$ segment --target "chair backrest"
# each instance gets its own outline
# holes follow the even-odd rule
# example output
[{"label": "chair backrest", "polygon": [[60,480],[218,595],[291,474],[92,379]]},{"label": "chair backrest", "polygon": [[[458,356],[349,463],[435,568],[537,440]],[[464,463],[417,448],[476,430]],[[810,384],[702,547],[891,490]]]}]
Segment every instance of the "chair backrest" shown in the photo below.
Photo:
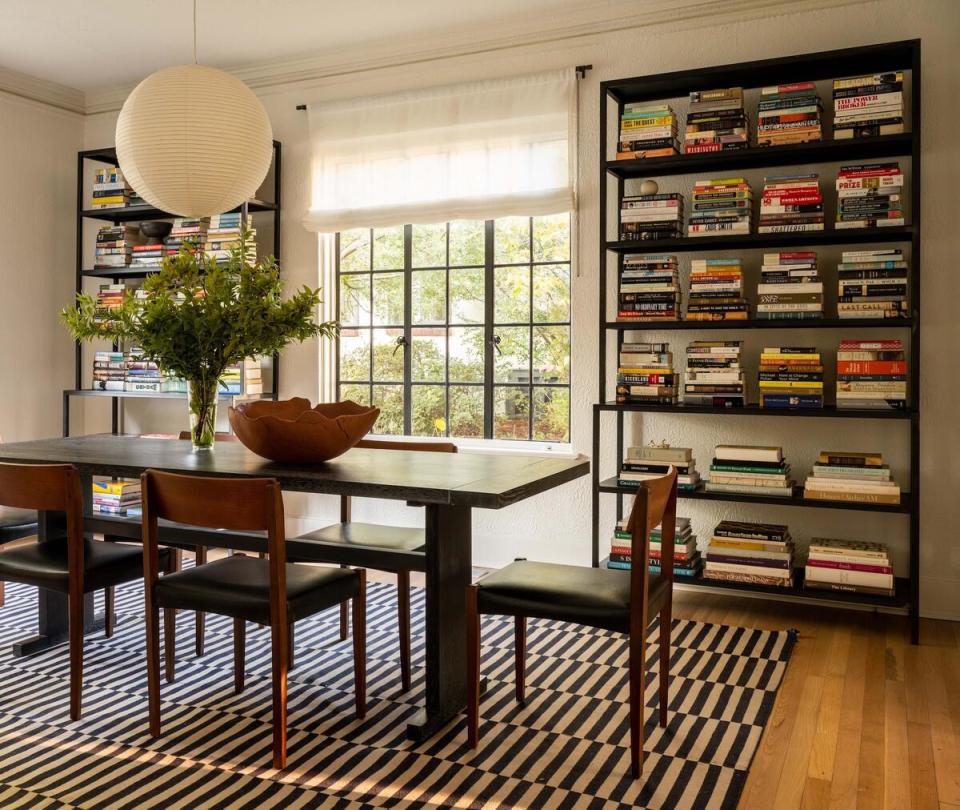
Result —
[{"label": "chair backrest", "polygon": [[[425,441],[415,442],[372,439],[363,439],[357,443],[357,447],[373,449],[396,450],[447,453],[458,453],[458,446],[450,442],[441,442]],[[351,496],[340,496],[340,523],[350,522],[352,514],[352,505]]]},{"label": "chair backrest", "polygon": [[677,475],[675,467],[668,474],[641,482],[636,494],[626,529],[631,533],[631,600],[634,607],[634,614],[647,603],[649,555],[649,533],[656,525],[661,525],[661,575],[672,581],[676,518],[677,486]]}]

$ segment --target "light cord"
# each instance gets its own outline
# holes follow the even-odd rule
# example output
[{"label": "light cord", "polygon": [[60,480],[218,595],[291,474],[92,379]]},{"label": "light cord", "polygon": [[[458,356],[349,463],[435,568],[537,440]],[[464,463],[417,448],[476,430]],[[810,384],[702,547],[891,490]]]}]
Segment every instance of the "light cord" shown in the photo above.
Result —
[{"label": "light cord", "polygon": [[197,0],[193,0],[193,58],[194,64],[198,64],[197,53]]}]

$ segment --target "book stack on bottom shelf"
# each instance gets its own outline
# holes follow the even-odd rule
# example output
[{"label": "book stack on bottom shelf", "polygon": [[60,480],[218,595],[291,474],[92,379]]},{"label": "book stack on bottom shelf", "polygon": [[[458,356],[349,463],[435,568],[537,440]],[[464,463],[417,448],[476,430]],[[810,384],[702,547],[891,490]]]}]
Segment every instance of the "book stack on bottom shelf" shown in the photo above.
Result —
[{"label": "book stack on bottom shelf", "polygon": [[93,498],[93,511],[97,513],[133,517],[141,517],[141,489],[139,480],[133,480],[113,479],[105,477],[94,477],[92,484]]},{"label": "book stack on bottom shelf", "polygon": [[623,343],[620,348],[616,394],[616,402],[621,403],[675,404],[677,400],[677,382],[673,367],[673,357],[668,343]]},{"label": "book stack on bottom shelf", "polygon": [[793,541],[786,525],[752,523],[724,520],[717,525],[707,547],[704,578],[721,581],[788,588],[793,586]]},{"label": "book stack on bottom shelf", "polygon": [[884,464],[882,454],[870,452],[822,451],[813,467],[811,474],[805,481],[804,497],[808,499],[842,501],[896,505],[900,504],[901,498],[900,488],[893,479],[889,466]]},{"label": "book stack on bottom shelf", "polygon": [[738,445],[718,445],[715,449],[713,462],[710,468],[710,478],[705,484],[705,491],[711,492],[788,498],[793,496],[794,481],[790,477],[790,465],[784,458],[781,447],[746,446]]},{"label": "book stack on bottom shelf", "polygon": [[904,409],[907,404],[907,360],[902,341],[897,339],[875,341],[874,340],[841,340],[837,354],[837,408],[893,410]]},{"label": "book stack on bottom shelf", "polygon": [[823,367],[820,354],[815,347],[765,347],[761,353],[758,379],[760,407],[798,409],[823,408]]},{"label": "book stack on bottom shelf", "polygon": [[771,319],[800,320],[823,318],[823,285],[817,264],[817,253],[812,251],[764,253],[760,282],[757,289],[757,319]]},{"label": "book stack on bottom shelf", "polygon": [[[702,572],[703,562],[697,547],[697,537],[691,533],[690,518],[677,516],[675,524],[673,571],[675,577],[689,579],[699,577]],[[608,568],[627,570],[631,568],[632,558],[631,535],[627,529],[627,519],[617,523],[611,543],[611,552],[607,564]],[[649,537],[650,544],[648,569],[651,574],[660,574],[662,570],[662,526],[658,525],[651,530]]]},{"label": "book stack on bottom shelf", "polygon": [[700,477],[696,469],[691,448],[687,448],[651,445],[644,447],[628,447],[618,478],[618,485],[626,487],[636,487],[643,481],[669,474],[672,469],[676,469],[678,491],[694,491],[700,487]]},{"label": "book stack on bottom shelf", "polygon": [[813,538],[809,546],[804,585],[805,589],[868,594],[878,596],[892,597],[895,593],[894,575],[887,547],[879,543],[819,538]]},{"label": "book stack on bottom shelf", "polygon": [[715,407],[743,407],[745,403],[743,371],[741,361],[742,341],[693,341],[686,348],[686,371],[683,402],[689,405],[703,405]]}]

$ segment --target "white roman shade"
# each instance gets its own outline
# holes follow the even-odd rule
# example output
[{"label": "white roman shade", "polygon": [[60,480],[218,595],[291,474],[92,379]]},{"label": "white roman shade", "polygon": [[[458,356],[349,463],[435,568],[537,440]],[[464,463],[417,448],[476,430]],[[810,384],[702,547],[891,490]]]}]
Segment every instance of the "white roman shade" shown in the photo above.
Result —
[{"label": "white roman shade", "polygon": [[312,154],[312,202],[303,225],[315,232],[335,232],[357,227],[382,227],[463,219],[486,219],[514,215],[546,215],[575,209],[576,76],[572,69],[535,75],[308,106]]}]

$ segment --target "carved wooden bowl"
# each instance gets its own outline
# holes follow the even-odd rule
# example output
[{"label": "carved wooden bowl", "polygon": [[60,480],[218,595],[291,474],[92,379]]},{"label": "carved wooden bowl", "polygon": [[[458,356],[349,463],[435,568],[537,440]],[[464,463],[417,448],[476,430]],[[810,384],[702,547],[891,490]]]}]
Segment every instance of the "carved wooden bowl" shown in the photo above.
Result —
[{"label": "carved wooden bowl", "polygon": [[341,402],[319,404],[312,408],[308,399],[293,398],[285,401],[255,400],[239,402],[229,409],[229,419],[235,435],[249,450],[262,457],[273,461],[287,463],[319,463],[339,456],[355,445],[370,431],[379,415],[379,408],[364,406],[349,400]]}]

